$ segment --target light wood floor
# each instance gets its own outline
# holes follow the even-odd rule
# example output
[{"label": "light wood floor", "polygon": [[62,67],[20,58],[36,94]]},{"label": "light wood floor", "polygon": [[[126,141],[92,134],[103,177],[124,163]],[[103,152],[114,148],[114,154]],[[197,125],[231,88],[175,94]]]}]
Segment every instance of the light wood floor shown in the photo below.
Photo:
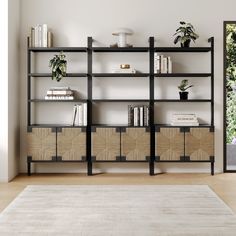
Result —
[{"label": "light wood floor", "polygon": [[33,175],[29,177],[25,175],[20,175],[15,178],[12,182],[8,183],[0,183],[0,212],[28,185],[46,184],[81,185],[87,184],[90,185],[97,185],[108,184],[112,185],[119,184],[131,185],[166,184],[170,185],[197,184],[203,184],[208,185],[217,193],[219,197],[224,200],[227,205],[236,213],[236,173],[234,174],[226,173],[228,174],[216,174],[215,176],[211,176],[208,174],[161,174],[154,176],[150,176],[146,174],[101,174],[87,177],[85,174],[41,174]]}]

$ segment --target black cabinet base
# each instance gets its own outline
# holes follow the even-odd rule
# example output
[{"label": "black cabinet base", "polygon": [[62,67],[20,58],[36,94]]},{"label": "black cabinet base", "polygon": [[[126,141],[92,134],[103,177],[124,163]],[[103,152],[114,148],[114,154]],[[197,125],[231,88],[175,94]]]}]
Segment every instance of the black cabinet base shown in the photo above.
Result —
[{"label": "black cabinet base", "polygon": [[[197,163],[195,162],[202,163],[210,163],[211,165],[211,174],[213,177],[214,173],[214,161],[175,161],[149,161],[149,175],[151,176],[155,175],[155,162],[158,163]],[[28,156],[27,165],[27,170],[28,176],[31,176],[31,163],[70,163],[78,162],[79,163],[86,163],[85,161],[59,161],[61,162],[55,161],[32,161],[30,156],[29,158]],[[87,174],[88,176],[92,176],[93,174],[93,162],[89,161],[87,162]],[[133,161],[123,161],[125,162],[118,162],[120,163],[130,163]],[[99,161],[102,163],[109,163],[109,161]],[[144,163],[144,161],[140,161],[140,163]],[[111,161],[113,162],[117,162],[119,161]],[[138,162],[137,160],[136,162]]]}]

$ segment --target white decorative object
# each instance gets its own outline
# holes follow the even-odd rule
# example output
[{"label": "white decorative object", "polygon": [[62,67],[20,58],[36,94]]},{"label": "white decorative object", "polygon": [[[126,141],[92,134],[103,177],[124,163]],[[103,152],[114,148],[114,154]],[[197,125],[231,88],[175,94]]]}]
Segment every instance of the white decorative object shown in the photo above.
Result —
[{"label": "white decorative object", "polygon": [[128,46],[127,41],[127,35],[132,35],[133,33],[133,31],[129,29],[125,28],[120,28],[116,30],[111,34],[117,36],[118,36],[118,47],[126,47]]}]

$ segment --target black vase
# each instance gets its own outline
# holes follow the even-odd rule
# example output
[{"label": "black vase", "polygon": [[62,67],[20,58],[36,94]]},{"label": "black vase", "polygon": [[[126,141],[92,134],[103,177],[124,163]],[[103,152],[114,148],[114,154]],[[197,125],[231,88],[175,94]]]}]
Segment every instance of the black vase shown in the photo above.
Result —
[{"label": "black vase", "polygon": [[181,47],[184,48],[189,48],[190,46],[190,44],[191,40],[189,40],[191,39],[187,40],[183,43],[181,43]]},{"label": "black vase", "polygon": [[179,92],[180,98],[180,100],[188,100],[188,92],[184,91],[186,92]]}]

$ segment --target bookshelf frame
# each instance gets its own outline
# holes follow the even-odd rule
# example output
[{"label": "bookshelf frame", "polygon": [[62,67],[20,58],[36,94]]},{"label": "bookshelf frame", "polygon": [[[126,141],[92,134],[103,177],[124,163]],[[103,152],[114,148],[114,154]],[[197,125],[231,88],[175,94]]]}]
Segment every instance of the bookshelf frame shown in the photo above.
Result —
[{"label": "bookshelf frame", "polygon": [[[64,161],[55,159],[51,161],[32,160],[32,157],[28,156],[27,159],[27,163],[28,175],[31,175],[31,163],[72,162],[70,163],[79,162],[87,163],[87,175],[93,175],[93,165],[94,161],[91,154],[92,141],[91,140],[92,131],[93,127],[121,128],[141,128],[127,125],[120,125],[94,124],[92,116],[93,112],[93,104],[103,102],[111,102],[115,103],[130,102],[143,102],[149,104],[150,110],[149,119],[150,123],[148,127],[150,131],[150,157],[145,160],[147,161],[123,161],[121,157],[118,161],[96,161],[99,162],[124,162],[128,163],[133,162],[144,162],[149,164],[149,175],[155,175],[155,163],[169,162],[176,163],[199,163],[199,162],[211,164],[211,174],[214,175],[214,165],[215,159],[213,155],[209,160],[193,160],[181,159],[178,161],[158,160],[155,156],[155,136],[157,128],[164,127],[175,127],[167,124],[155,124],[154,119],[154,114],[155,104],[164,102],[173,103],[179,102],[196,103],[210,103],[211,117],[211,124],[201,125],[194,128],[203,128],[208,127],[214,131],[214,37],[207,39],[211,46],[207,47],[192,47],[188,48],[172,47],[154,47],[154,37],[149,37],[149,47],[132,47],[122,48],[100,47],[93,47],[93,37],[87,37],[87,47],[64,47],[42,48],[35,48],[29,47],[29,37],[27,40],[27,120],[27,131],[30,132],[34,128],[43,128],[45,127],[54,129],[80,127],[78,126],[68,126],[61,124],[33,124],[31,121],[31,106],[33,103],[44,102],[87,102],[87,127],[81,127],[86,129],[86,159],[82,161]],[[65,77],[75,77],[73,78],[83,77],[87,78],[87,99],[65,100],[48,100],[33,98],[31,96],[31,79],[40,79],[40,77],[51,77],[51,73],[33,73],[31,66],[32,54],[48,52],[61,52],[86,53],[87,55],[87,73],[68,73]],[[94,77],[144,77],[149,79],[149,99],[93,99],[93,90],[92,86]],[[210,78],[210,93],[211,91],[210,99],[191,99],[187,100],[171,99],[155,99],[154,93],[155,79],[164,77],[183,77],[187,78],[196,77]],[[154,73],[154,52],[171,53],[210,53],[210,62],[211,67],[209,73],[182,73],[160,74]],[[93,53],[128,53],[148,53],[149,57],[149,72],[147,73],[128,74],[110,73],[93,73]],[[185,127],[185,129],[192,128],[189,126]]]}]

